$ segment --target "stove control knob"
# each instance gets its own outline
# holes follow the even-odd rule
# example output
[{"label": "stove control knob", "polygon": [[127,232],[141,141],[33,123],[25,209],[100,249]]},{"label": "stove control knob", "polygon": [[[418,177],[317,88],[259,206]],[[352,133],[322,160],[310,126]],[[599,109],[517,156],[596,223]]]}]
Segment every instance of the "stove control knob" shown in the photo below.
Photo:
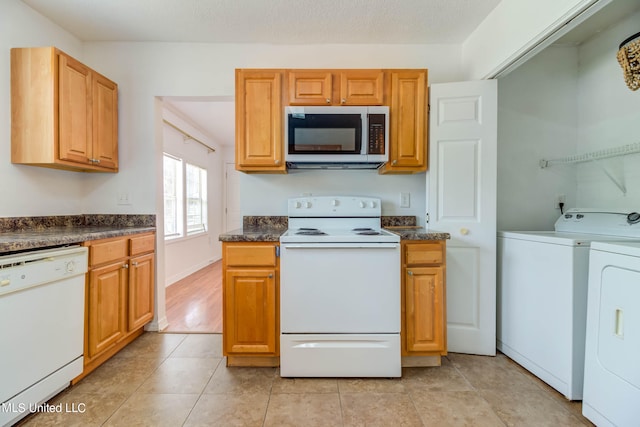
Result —
[{"label": "stove control knob", "polygon": [[376,203],[375,201],[371,201],[369,204],[371,208],[375,208],[376,207]]},{"label": "stove control knob", "polygon": [[307,208],[311,208],[311,204],[312,206],[311,202],[307,201],[304,203],[304,207]]},{"label": "stove control knob", "polygon": [[360,208],[365,208],[366,206],[365,202],[364,201],[360,201],[359,204]]},{"label": "stove control knob", "polygon": [[300,202],[298,201],[297,200],[294,204],[294,208],[298,209],[302,206]]},{"label": "stove control knob", "polygon": [[339,202],[337,199],[333,199],[331,202],[331,205],[334,206],[338,206]]}]

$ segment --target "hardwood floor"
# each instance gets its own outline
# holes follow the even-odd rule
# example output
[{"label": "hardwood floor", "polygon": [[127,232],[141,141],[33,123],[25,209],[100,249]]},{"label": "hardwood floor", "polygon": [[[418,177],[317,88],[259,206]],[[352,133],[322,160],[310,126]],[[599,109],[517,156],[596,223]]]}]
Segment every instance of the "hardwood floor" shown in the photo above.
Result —
[{"label": "hardwood floor", "polygon": [[162,332],[179,333],[222,333],[222,261],[220,260],[203,268],[166,288],[166,313],[169,326]]}]

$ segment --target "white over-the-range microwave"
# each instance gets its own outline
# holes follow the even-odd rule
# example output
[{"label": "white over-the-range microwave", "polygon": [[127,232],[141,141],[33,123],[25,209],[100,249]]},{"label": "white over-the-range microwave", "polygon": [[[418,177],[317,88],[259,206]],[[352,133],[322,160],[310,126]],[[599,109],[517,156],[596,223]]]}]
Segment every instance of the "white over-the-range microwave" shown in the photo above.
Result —
[{"label": "white over-the-range microwave", "polygon": [[376,169],[388,160],[389,120],[389,108],[385,106],[287,106],[285,110],[285,160],[289,168],[346,169]]}]

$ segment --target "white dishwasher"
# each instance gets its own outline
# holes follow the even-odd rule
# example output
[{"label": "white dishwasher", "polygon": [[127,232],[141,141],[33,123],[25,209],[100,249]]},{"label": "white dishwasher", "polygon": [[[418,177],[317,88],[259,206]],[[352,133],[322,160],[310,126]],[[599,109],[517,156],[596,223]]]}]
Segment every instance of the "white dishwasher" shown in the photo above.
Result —
[{"label": "white dishwasher", "polygon": [[0,385],[0,425],[4,426],[13,423],[31,413],[38,411],[38,406],[68,386],[71,380],[81,373],[83,369],[85,278],[88,260],[86,247],[75,246],[62,248],[32,251],[9,255],[0,256],[0,335],[2,339],[2,350],[0,354],[0,367],[2,374]]}]

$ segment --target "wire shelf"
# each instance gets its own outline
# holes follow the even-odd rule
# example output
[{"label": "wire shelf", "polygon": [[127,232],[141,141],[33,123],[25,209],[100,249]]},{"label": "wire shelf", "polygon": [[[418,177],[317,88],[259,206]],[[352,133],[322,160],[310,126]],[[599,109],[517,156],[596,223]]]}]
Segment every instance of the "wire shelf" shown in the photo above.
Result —
[{"label": "wire shelf", "polygon": [[633,154],[640,153],[640,142],[637,143],[629,144],[617,147],[595,151],[578,155],[570,156],[554,159],[542,159],[538,162],[541,168],[545,168],[553,165],[562,164],[573,164],[623,156]]}]

